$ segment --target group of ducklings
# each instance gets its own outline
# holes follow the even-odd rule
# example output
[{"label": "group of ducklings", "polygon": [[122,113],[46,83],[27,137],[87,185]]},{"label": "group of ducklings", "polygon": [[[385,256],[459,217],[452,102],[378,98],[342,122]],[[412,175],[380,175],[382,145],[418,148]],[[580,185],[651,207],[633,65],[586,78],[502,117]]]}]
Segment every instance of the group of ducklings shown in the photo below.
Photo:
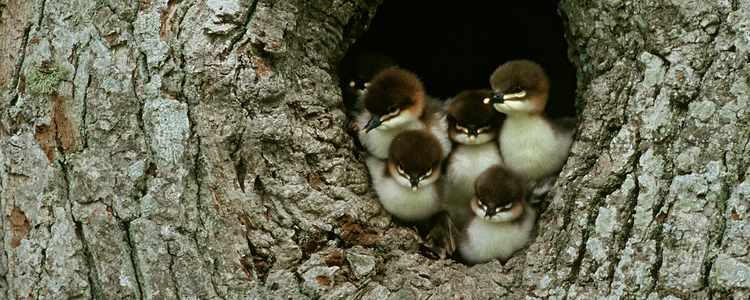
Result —
[{"label": "group of ducklings", "polygon": [[349,117],[355,120],[358,131],[357,137],[365,151],[365,161],[381,206],[400,222],[431,231],[425,238],[425,245],[443,259],[451,256],[470,264],[486,262],[495,258],[505,261],[528,243],[538,214],[531,198],[541,198],[550,190],[567,158],[575,130],[574,118],[550,119],[543,113],[549,96],[549,79],[540,65],[530,60],[513,60],[500,65],[489,78],[491,90],[466,90],[445,101],[429,96],[417,74],[396,66],[391,58],[378,54],[372,54],[359,60],[362,71],[343,87],[345,96],[355,100],[346,101]]}]

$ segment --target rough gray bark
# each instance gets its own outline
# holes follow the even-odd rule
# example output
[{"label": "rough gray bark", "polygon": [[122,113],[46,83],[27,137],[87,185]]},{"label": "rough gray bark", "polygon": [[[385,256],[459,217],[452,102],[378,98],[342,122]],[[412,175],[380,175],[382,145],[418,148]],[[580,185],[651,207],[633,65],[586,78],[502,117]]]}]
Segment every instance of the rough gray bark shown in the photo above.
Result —
[{"label": "rough gray bark", "polygon": [[0,203],[1,211],[0,292],[6,299],[51,298],[144,299],[207,298],[452,298],[649,298],[678,297],[748,298],[750,291],[750,260],[748,246],[750,214],[748,85],[750,2],[565,1],[560,10],[569,30],[570,56],[579,70],[578,105],[582,123],[570,159],[542,217],[533,243],[503,266],[497,261],[469,267],[449,261],[432,261],[418,254],[417,234],[393,225],[377,205],[364,167],[354,157],[334,73],[336,63],[373,16],[377,3],[369,1],[101,1],[1,0],[0,5],[0,51],[0,86],[2,94],[0,129]]},{"label": "rough gray bark", "polygon": [[540,233],[526,255],[523,285],[532,295],[553,298],[651,297],[749,298],[750,278],[748,247],[750,181],[746,178],[750,154],[748,66],[750,3],[742,1],[570,1],[561,5],[570,36],[570,57],[577,66],[579,82],[579,111],[582,121],[572,153],[547,212],[542,216]]}]

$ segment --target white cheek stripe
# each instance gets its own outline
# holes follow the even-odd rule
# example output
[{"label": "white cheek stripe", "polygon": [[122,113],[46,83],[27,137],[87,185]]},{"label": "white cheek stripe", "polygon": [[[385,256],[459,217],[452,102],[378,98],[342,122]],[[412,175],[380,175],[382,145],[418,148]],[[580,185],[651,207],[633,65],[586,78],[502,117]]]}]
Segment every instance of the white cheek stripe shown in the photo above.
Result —
[{"label": "white cheek stripe", "polygon": [[521,92],[510,94],[504,94],[503,99],[506,100],[510,100],[515,99],[522,98],[526,96],[526,91],[521,91]]},{"label": "white cheek stripe", "polygon": [[396,111],[389,113],[385,115],[381,116],[380,120],[382,121],[387,120],[394,116],[399,114],[400,113],[400,109],[396,109]]}]

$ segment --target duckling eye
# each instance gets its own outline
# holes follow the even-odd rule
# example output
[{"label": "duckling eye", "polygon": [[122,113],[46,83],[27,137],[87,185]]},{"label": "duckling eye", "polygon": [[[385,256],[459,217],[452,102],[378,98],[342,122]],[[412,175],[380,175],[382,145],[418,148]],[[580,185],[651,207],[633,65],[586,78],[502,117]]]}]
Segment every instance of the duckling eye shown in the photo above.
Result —
[{"label": "duckling eye", "polygon": [[426,176],[424,177],[431,175],[432,171],[432,167],[429,167],[426,172],[425,172],[423,176]]},{"label": "duckling eye", "polygon": [[489,125],[482,127],[478,129],[477,128],[477,133],[483,133],[485,131],[490,129],[492,127]]},{"label": "duckling eye", "polygon": [[524,89],[520,86],[515,86],[513,90],[514,93],[517,93],[522,91]]},{"label": "duckling eye", "polygon": [[406,172],[404,170],[402,164],[399,164],[398,167],[398,172],[402,174]]},{"label": "duckling eye", "polygon": [[388,108],[388,113],[394,113],[398,111],[398,107],[396,105],[392,105],[392,106]]},{"label": "duckling eye", "polygon": [[503,208],[503,210],[507,210],[511,208],[513,205],[512,201],[511,203],[509,203],[501,208]]}]

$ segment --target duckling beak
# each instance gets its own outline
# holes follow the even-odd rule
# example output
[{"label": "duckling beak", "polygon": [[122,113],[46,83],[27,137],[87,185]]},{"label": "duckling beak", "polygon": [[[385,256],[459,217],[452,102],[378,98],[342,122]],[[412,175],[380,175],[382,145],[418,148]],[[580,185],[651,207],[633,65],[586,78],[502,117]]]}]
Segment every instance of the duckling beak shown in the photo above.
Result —
[{"label": "duckling beak", "polygon": [[495,94],[490,97],[485,99],[484,103],[487,104],[491,103],[494,104],[502,103],[505,101],[504,96],[505,98],[505,94],[501,92]]},{"label": "duckling beak", "polygon": [[372,117],[367,124],[362,130],[362,134],[366,134],[373,129],[381,125],[380,116],[378,115],[373,115]]},{"label": "duckling beak", "polygon": [[415,174],[411,174],[413,175],[410,175],[410,182],[412,187],[412,191],[417,191],[418,189],[419,179],[419,175]]},{"label": "duckling beak", "polygon": [[484,219],[489,221],[497,212],[498,211],[494,208],[496,207],[488,207],[485,213]]},{"label": "duckling beak", "polygon": [[471,126],[469,127],[468,128],[468,137],[470,141],[474,141],[478,135],[478,131],[476,127],[477,126]]}]

